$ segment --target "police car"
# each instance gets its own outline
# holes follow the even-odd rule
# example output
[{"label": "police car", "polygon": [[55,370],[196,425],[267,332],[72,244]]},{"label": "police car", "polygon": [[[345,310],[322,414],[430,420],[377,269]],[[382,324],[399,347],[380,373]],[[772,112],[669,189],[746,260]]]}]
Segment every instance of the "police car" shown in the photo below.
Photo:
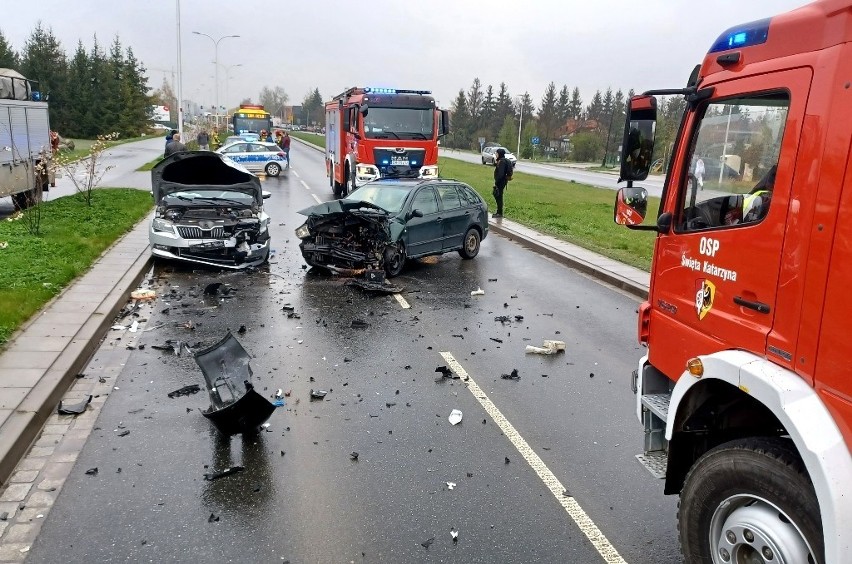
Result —
[{"label": "police car", "polygon": [[289,163],[285,154],[278,145],[274,143],[257,141],[251,142],[242,140],[233,142],[222,147],[216,151],[253,172],[263,172],[268,176],[277,177],[282,171],[289,169]]}]

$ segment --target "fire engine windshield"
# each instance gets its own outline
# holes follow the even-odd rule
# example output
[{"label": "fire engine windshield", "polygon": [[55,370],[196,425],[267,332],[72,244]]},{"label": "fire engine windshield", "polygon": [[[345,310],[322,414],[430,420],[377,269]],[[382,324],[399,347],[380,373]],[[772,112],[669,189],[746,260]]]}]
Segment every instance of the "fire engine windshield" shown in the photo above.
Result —
[{"label": "fire engine windshield", "polygon": [[370,106],[369,111],[363,122],[365,137],[375,139],[420,139],[424,140],[433,139],[434,135],[434,110],[430,108],[417,109],[413,108],[390,108]]}]

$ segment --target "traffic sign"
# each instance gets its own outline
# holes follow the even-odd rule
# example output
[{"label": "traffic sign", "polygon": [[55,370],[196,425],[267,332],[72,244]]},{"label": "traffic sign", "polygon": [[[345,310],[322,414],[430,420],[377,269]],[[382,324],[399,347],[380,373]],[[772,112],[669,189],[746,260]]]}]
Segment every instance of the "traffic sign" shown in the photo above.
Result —
[{"label": "traffic sign", "polygon": [[536,145],[540,144],[540,138],[538,137],[532,137],[531,141],[532,145]]}]

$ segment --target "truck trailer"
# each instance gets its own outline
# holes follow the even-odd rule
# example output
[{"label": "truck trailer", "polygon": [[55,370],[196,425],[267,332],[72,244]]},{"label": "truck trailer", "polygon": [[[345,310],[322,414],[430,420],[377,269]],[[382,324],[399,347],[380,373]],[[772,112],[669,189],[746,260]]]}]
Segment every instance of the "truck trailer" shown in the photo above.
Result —
[{"label": "truck trailer", "polygon": [[365,87],[354,87],[346,90],[326,103],[326,167],[331,187],[336,197],[343,197],[362,184],[378,178],[401,175],[430,178],[438,177],[438,152],[439,138],[449,132],[449,119],[447,110],[439,110],[429,91]]},{"label": "truck trailer", "polygon": [[[845,362],[852,309],[845,297],[852,271],[852,155],[852,1],[820,0],[788,13],[734,27],[721,34],[683,88],[650,91],[630,99],[624,133],[620,181],[628,184],[617,192],[614,214],[615,223],[656,232],[648,299],[639,309],[638,336],[647,349],[632,377],[637,416],[645,429],[644,452],[637,458],[665,482],[665,494],[679,494],[678,529],[684,560],[691,563],[796,563],[839,564],[852,562],[852,370]],[[644,214],[656,206],[638,184],[648,176],[656,131],[657,95],[684,96],[686,104],[654,223],[643,226]],[[703,175],[698,158],[738,167],[734,174]]]},{"label": "truck trailer", "polygon": [[35,84],[12,69],[0,69],[0,197],[12,197],[15,209],[24,209],[40,199],[41,192],[49,188],[51,150],[48,105]]}]

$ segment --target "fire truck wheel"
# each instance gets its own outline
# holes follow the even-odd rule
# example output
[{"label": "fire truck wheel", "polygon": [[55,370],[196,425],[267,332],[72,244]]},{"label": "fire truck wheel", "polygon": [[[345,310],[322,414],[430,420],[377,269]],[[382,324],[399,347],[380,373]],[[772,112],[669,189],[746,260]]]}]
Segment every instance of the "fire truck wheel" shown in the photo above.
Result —
[{"label": "fire truck wheel", "polygon": [[465,234],[462,247],[458,252],[463,259],[472,259],[476,257],[480,249],[480,245],[481,239],[478,231],[474,228],[469,228]]},{"label": "fire truck wheel", "polygon": [[748,438],[725,443],[703,454],[690,470],[680,495],[678,525],[682,553],[686,562],[711,564],[721,562],[736,564],[759,562],[795,562],[818,564],[824,563],[824,546],[818,501],[801,460],[788,440],[777,438]]}]

